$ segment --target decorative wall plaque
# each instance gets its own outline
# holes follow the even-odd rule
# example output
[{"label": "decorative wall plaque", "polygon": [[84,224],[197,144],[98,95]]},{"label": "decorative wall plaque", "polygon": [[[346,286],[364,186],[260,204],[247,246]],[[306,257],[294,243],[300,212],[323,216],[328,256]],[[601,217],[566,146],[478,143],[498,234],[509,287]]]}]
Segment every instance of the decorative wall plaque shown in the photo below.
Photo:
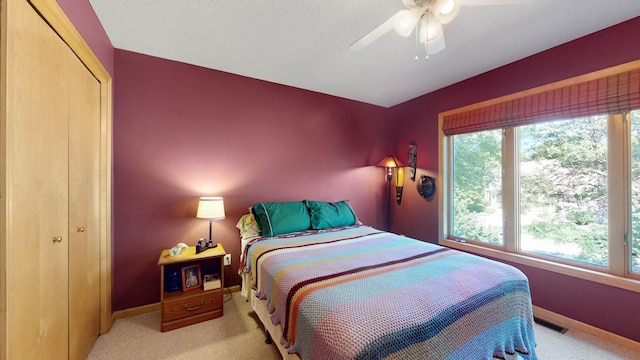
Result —
[{"label": "decorative wall plaque", "polygon": [[415,181],[416,175],[417,153],[417,145],[413,140],[408,147],[409,171],[409,176],[412,181]]},{"label": "decorative wall plaque", "polygon": [[432,196],[435,191],[435,179],[426,175],[421,175],[421,176],[417,184],[417,188],[420,195],[421,196],[426,199],[427,198],[431,196]]}]

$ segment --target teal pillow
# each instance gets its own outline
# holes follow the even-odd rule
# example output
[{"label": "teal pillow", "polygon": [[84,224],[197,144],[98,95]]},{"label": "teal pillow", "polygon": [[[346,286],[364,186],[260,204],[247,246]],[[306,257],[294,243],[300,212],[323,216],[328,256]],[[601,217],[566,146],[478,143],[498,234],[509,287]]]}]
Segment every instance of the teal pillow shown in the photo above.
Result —
[{"label": "teal pillow", "polygon": [[317,230],[337,227],[354,225],[357,223],[357,219],[353,210],[347,201],[343,201],[331,203],[327,202],[319,201],[303,200],[309,211],[312,228]]},{"label": "teal pillow", "polygon": [[304,203],[300,201],[295,202],[266,202],[254,204],[252,210],[256,219],[261,232],[261,237],[270,237],[282,234],[307,230],[311,228],[309,213]]}]

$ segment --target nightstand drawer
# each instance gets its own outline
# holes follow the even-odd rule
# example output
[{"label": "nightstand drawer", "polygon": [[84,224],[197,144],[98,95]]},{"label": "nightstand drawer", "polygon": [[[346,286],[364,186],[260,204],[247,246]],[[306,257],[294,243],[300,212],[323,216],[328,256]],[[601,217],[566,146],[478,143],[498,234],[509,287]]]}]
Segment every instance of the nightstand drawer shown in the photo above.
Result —
[{"label": "nightstand drawer", "polygon": [[211,311],[222,309],[222,289],[216,289],[189,296],[163,302],[162,309],[162,316],[163,322],[167,322]]}]

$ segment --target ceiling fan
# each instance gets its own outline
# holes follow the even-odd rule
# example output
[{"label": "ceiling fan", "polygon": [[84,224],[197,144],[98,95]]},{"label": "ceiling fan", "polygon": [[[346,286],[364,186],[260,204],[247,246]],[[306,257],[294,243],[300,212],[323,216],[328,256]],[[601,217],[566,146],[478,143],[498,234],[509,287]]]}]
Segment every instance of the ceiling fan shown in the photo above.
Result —
[{"label": "ceiling fan", "polygon": [[424,43],[428,61],[429,55],[436,54],[445,48],[444,34],[442,25],[451,22],[457,15],[462,5],[495,5],[527,3],[532,0],[401,0],[407,9],[400,10],[383,23],[349,46],[352,51],[360,50],[370,44],[393,28],[396,33],[407,38],[416,29],[417,42]]}]

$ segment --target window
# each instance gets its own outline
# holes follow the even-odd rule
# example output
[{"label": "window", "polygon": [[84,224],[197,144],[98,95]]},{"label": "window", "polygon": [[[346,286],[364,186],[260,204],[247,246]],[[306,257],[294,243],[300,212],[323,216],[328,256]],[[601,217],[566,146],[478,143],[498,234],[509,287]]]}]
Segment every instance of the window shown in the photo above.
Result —
[{"label": "window", "polygon": [[608,265],[608,213],[607,180],[607,115],[569,120],[541,123],[519,127],[519,164],[520,204],[519,211],[520,233],[520,249],[527,252],[579,262],[606,269]]},{"label": "window", "polygon": [[640,275],[640,111],[633,111],[630,116],[631,162],[630,166],[631,168],[631,217],[632,221],[631,240],[631,264],[632,272]]},{"label": "window", "polygon": [[[441,240],[456,240],[448,245],[491,256],[516,255],[503,258],[572,274],[581,274],[577,269],[584,268],[615,275],[617,280],[625,277],[640,280],[640,70],[635,62],[534,89],[440,114],[442,194],[441,211],[443,215],[440,236]],[[597,280],[607,283],[613,277],[603,276]],[[586,278],[592,279],[594,272],[584,272]],[[617,285],[630,286],[622,280]]]},{"label": "window", "polygon": [[460,135],[455,137],[453,144],[454,148],[453,155],[453,236],[476,240],[490,244],[503,245],[502,230],[503,219],[501,195],[502,189],[501,175],[502,171],[501,164],[502,135],[500,130],[487,131]]},{"label": "window", "polygon": [[[629,273],[640,273],[640,110],[624,116],[605,115],[538,123],[515,127],[512,131],[492,130],[450,136],[452,180],[451,215],[449,237],[502,248],[595,269],[609,270],[610,253],[609,224],[609,192],[624,192],[625,187],[609,188],[609,142],[624,143],[625,131],[609,135],[609,127],[627,128],[631,139],[630,156],[616,154],[615,158],[630,158],[632,194],[628,205],[616,203],[616,207],[631,207],[630,266]],[[503,179],[514,179],[515,190],[503,197],[505,190]],[[517,155],[509,157],[501,155],[511,152],[504,147],[514,142]],[[503,198],[512,199],[514,211],[503,211],[511,206],[503,202]],[[513,228],[512,234],[504,231]],[[517,224],[509,228],[505,224]],[[613,259],[623,263],[625,259]],[[622,126],[628,120],[629,126]]]}]

